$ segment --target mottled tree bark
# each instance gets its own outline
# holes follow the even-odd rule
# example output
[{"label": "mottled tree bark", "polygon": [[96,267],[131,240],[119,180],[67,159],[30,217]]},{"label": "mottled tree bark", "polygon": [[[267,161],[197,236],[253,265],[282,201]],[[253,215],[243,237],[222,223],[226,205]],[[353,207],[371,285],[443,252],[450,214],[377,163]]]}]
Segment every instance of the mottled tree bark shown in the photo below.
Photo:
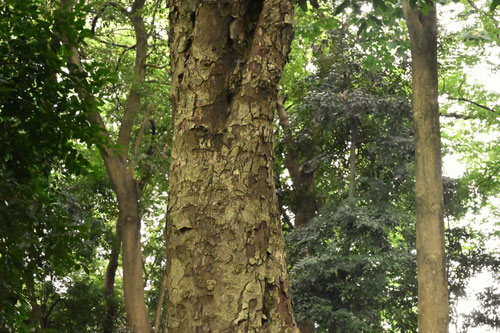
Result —
[{"label": "mottled tree bark", "polygon": [[245,1],[192,1],[170,0],[170,8],[173,124],[174,130],[167,230],[167,304],[169,332],[297,332],[291,305],[283,242],[273,178],[273,118],[276,107],[277,87],[290,46],[292,35],[293,2],[287,0]]},{"label": "mottled tree bark", "polygon": [[445,261],[444,222],[443,224],[443,195],[438,95],[437,56],[437,23],[435,6],[430,8],[428,14],[422,13],[419,8],[413,8],[405,1],[402,6],[410,35],[412,58],[413,106],[416,141],[416,212],[418,291],[418,326],[421,333],[435,333],[448,332],[449,314],[449,307]]}]

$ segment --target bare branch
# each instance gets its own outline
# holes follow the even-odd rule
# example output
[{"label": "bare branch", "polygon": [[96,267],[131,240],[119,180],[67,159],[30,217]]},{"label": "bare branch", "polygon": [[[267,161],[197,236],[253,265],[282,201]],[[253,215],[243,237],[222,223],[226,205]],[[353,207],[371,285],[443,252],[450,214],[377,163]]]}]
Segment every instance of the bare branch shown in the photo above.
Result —
[{"label": "bare branch", "polygon": [[143,82],[148,83],[152,83],[157,84],[164,85],[168,86],[169,84],[163,81],[157,80],[146,80]]},{"label": "bare branch", "polygon": [[[105,145],[100,145],[99,148],[102,152],[104,156],[110,156],[110,148],[114,145],[104,123],[97,109],[92,111],[94,112],[89,113],[88,117],[90,121],[98,125],[100,129],[106,140]],[[73,45],[71,43],[67,35],[62,34],[61,39],[65,45],[69,48],[70,52],[68,59],[68,63],[75,65],[78,70],[82,72],[82,64],[80,58],[78,49]],[[77,87],[77,93],[82,100],[93,99],[93,96],[90,96],[79,84]],[[73,4],[72,0],[61,0],[61,8],[63,8],[71,12]]]},{"label": "bare branch", "polygon": [[473,119],[473,117],[456,113],[447,113],[445,114],[440,114],[440,116],[450,118],[461,119],[468,120]]},{"label": "bare branch", "polygon": [[468,99],[467,98],[459,97],[461,98],[448,97],[449,100],[454,100],[458,101],[467,102],[476,106],[483,109],[487,110],[487,111],[495,113],[496,111],[486,106]]},{"label": "bare branch", "polygon": [[478,9],[475,3],[471,0],[467,0],[467,1],[471,6],[472,7],[477,10]]},{"label": "bare branch", "polygon": [[157,305],[155,312],[154,329],[153,333],[159,333],[160,326],[160,322],[162,315],[162,309],[165,297],[166,292],[167,280],[167,276],[166,272],[164,272],[160,289],[160,292]]},{"label": "bare branch", "polygon": [[115,71],[119,72],[118,71],[121,64],[121,61],[125,53],[135,48],[136,46],[136,44],[135,44],[122,51],[118,59]]},{"label": "bare branch", "polygon": [[110,1],[104,4],[104,8],[108,6],[111,6],[117,9],[125,15],[128,16],[131,14],[125,9],[127,8],[124,7],[120,4],[113,1]]},{"label": "bare branch", "polygon": [[164,69],[168,67],[166,65],[162,66],[161,66],[154,64],[146,64],[146,67],[149,67],[159,69]]},{"label": "bare branch", "polygon": [[155,4],[155,9],[154,9],[151,23],[151,27],[149,32],[148,35],[151,36],[153,32],[154,29],[156,16],[161,0],[157,0]]},{"label": "bare branch", "polygon": [[117,142],[122,149],[120,153],[122,160],[126,161],[129,150],[130,141],[130,137],[134,122],[134,120],[140,109],[140,104],[141,92],[145,77],[146,62],[148,46],[147,41],[148,37],[143,18],[141,15],[137,15],[137,11],[143,8],[144,4],[144,0],[136,0],[132,6],[132,10],[129,17],[133,25],[136,38],[136,50],[133,81],[130,89],[124,113],[122,119]]},{"label": "bare branch", "polygon": [[97,41],[103,44],[110,45],[117,47],[119,47],[124,48],[128,50],[136,46],[134,45],[132,46],[121,44],[116,43],[112,42],[105,41],[97,38],[93,38]]},{"label": "bare branch", "polygon": [[144,135],[146,125],[150,119],[151,111],[151,107],[146,107],[147,111],[138,133],[134,148],[133,155],[134,158],[132,160],[129,167],[132,171],[134,170],[137,164],[137,156],[138,152],[142,139]]},{"label": "bare branch", "polygon": [[279,96],[278,94],[277,103],[277,110],[279,118],[279,123],[282,128],[285,132],[289,130],[289,118],[283,105],[283,99],[280,94]]},{"label": "bare branch", "polygon": [[135,0],[132,6],[131,10],[130,15],[133,15],[137,13],[137,11],[141,10],[144,6],[145,2],[145,0]]},{"label": "bare branch", "polygon": [[499,166],[489,175],[488,176],[488,177],[484,179],[475,186],[478,187],[487,181],[491,180],[500,170],[500,166]]}]

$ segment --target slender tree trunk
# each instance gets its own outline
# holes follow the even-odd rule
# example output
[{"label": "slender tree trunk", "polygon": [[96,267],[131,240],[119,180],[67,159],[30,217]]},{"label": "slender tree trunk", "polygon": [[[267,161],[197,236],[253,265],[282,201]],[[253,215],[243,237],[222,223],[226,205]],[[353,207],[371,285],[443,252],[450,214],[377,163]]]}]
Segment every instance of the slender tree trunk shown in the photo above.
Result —
[{"label": "slender tree trunk", "polygon": [[[312,220],[316,213],[316,197],[314,192],[315,170],[306,173],[304,163],[300,163],[295,142],[293,143],[291,131],[289,127],[289,118],[283,106],[282,96],[278,96],[278,101],[277,110],[279,118],[279,123],[284,133],[285,139],[285,165],[291,177],[295,201],[292,206],[291,209],[294,214],[294,226],[298,228],[307,226]],[[311,333],[315,331],[314,320],[309,319],[305,322],[298,322],[298,328],[301,333]],[[312,145],[313,155],[317,152],[316,146]]]},{"label": "slender tree trunk", "polygon": [[117,222],[115,233],[115,238],[112,243],[112,247],[110,256],[106,271],[104,293],[106,304],[106,313],[104,318],[103,327],[103,333],[112,333],[114,329],[115,323],[115,319],[117,311],[118,305],[115,299],[115,281],[116,273],[118,266],[119,256],[121,249],[121,243],[120,226]]},{"label": "slender tree trunk", "polygon": [[[100,152],[118,199],[119,223],[121,230],[123,273],[123,279],[125,306],[129,326],[134,333],[150,333],[152,329],[145,301],[142,273],[142,252],[140,238],[141,215],[140,215],[138,191],[132,168],[129,169],[129,149],[131,141],[131,134],[135,119],[140,110],[140,102],[142,86],[144,82],[148,46],[147,41],[147,33],[141,12],[144,6],[145,0],[135,0],[129,10],[114,2],[105,3],[120,11],[129,19],[134,29],[136,40],[134,74],[127,100],[125,110],[121,120],[120,127],[116,144],[112,140],[98,111],[89,114],[89,120],[99,126],[107,142],[99,147]],[[68,61],[82,70],[78,50],[71,42],[67,36],[62,36],[63,41],[72,51]],[[74,0],[61,0],[62,11],[69,11],[73,9]],[[90,99],[95,98],[82,89],[78,89],[78,93],[82,99]]]},{"label": "slender tree trunk", "polygon": [[158,333],[160,332],[160,328],[162,316],[162,312],[163,306],[165,300],[167,281],[167,276],[165,272],[163,275],[159,293],[158,302],[156,307],[154,323],[154,333]]},{"label": "slender tree trunk", "polygon": [[136,183],[132,175],[119,160],[115,155],[111,159],[109,155],[103,157],[117,196],[119,209],[119,223],[121,230],[123,275],[123,282],[125,306],[129,325],[133,332],[150,333],[152,329],[145,301],[144,293],[142,257],[140,229],[141,223],[141,216],[139,206],[139,198]]},{"label": "slender tree trunk", "polygon": [[293,3],[287,0],[245,1],[192,1],[170,0],[172,95],[174,130],[167,230],[167,286],[168,332],[297,332],[291,305],[282,234],[279,220],[273,174],[273,117],[276,107],[277,87],[289,49],[292,36]]},{"label": "slender tree trunk", "polygon": [[38,302],[36,295],[35,285],[34,281],[34,277],[30,276],[29,278],[25,279],[26,286],[28,291],[28,295],[31,308],[31,315],[30,322],[36,326],[40,325],[40,328],[44,328],[42,324],[43,312],[42,306]]},{"label": "slender tree trunk", "polygon": [[427,15],[422,13],[418,8],[413,8],[405,1],[402,6],[410,35],[412,56],[413,109],[416,139],[416,212],[418,291],[418,325],[420,333],[435,333],[448,332],[449,314],[449,307],[445,261],[445,249],[443,211],[443,195],[438,95],[437,56],[437,23],[435,7],[431,7]]},{"label": "slender tree trunk", "polygon": [[[348,198],[352,200],[356,199],[356,178],[357,174],[356,161],[357,156],[356,152],[359,139],[359,127],[355,118],[350,119],[351,140],[349,158],[349,191]],[[346,223],[345,228],[345,238],[343,243],[341,252],[343,257],[348,257],[350,253],[353,240],[351,236],[351,230],[354,228],[355,218],[353,215]],[[341,279],[345,281],[345,277]]]},{"label": "slender tree trunk", "polygon": [[351,129],[351,142],[349,160],[349,199],[355,199],[356,195],[356,173],[357,175],[356,166],[356,152],[358,141],[358,125],[355,119],[353,118],[350,125]]}]

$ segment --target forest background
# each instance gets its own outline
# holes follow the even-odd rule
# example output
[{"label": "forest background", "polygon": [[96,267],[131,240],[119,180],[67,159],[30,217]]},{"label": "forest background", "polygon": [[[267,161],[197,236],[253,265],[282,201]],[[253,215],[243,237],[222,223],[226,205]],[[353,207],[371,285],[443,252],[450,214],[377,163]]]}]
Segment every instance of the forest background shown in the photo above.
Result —
[{"label": "forest background", "polygon": [[[124,283],[144,283],[146,317],[157,333],[165,329],[166,264],[164,230],[167,207],[172,140],[171,105],[168,97],[171,84],[168,42],[168,4],[164,1],[129,2],[77,1],[71,11],[54,1],[11,0],[0,3],[0,141],[0,328],[7,331],[124,332],[128,330],[123,292]],[[274,129],[275,182],[282,225],[285,232],[296,320],[304,325],[314,323],[317,332],[415,332],[417,323],[413,129],[410,104],[411,86],[409,38],[399,5],[384,1],[362,2],[346,0],[339,2],[298,1],[295,17],[295,36],[281,82]],[[451,326],[458,332],[469,332],[474,328],[500,330],[499,257],[498,246],[499,189],[499,91],[478,83],[479,67],[496,77],[499,67],[498,1],[486,2],[444,2],[439,5],[439,85],[444,159],[459,161],[465,172],[450,172],[444,181],[448,286],[452,312]],[[138,207],[126,208],[139,215],[141,263],[124,263],[119,253],[138,249],[122,241],[132,227],[120,217],[119,196],[133,191]],[[469,283],[478,273],[487,274],[493,285],[477,289],[478,308],[461,315],[457,306],[467,295]],[[124,282],[130,271],[136,280]]]}]

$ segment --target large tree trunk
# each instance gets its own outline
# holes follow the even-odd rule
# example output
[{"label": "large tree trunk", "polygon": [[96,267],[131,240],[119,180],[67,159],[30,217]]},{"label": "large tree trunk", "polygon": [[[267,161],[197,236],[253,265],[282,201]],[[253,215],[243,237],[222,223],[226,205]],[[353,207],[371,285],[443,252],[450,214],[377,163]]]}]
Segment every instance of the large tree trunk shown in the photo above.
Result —
[{"label": "large tree trunk", "polygon": [[172,91],[174,130],[170,179],[169,211],[167,220],[168,332],[297,332],[291,305],[283,242],[273,178],[273,117],[276,107],[277,87],[289,49],[292,36],[293,3],[287,0],[245,1],[192,1],[170,0]]},{"label": "large tree trunk", "polygon": [[413,106],[416,142],[416,213],[418,288],[418,326],[421,333],[433,333],[448,332],[449,308],[446,271],[445,266],[445,253],[443,211],[443,195],[438,95],[437,56],[437,24],[435,7],[431,7],[427,15],[423,14],[418,8],[412,8],[406,1],[402,6],[410,35],[412,56]]}]

